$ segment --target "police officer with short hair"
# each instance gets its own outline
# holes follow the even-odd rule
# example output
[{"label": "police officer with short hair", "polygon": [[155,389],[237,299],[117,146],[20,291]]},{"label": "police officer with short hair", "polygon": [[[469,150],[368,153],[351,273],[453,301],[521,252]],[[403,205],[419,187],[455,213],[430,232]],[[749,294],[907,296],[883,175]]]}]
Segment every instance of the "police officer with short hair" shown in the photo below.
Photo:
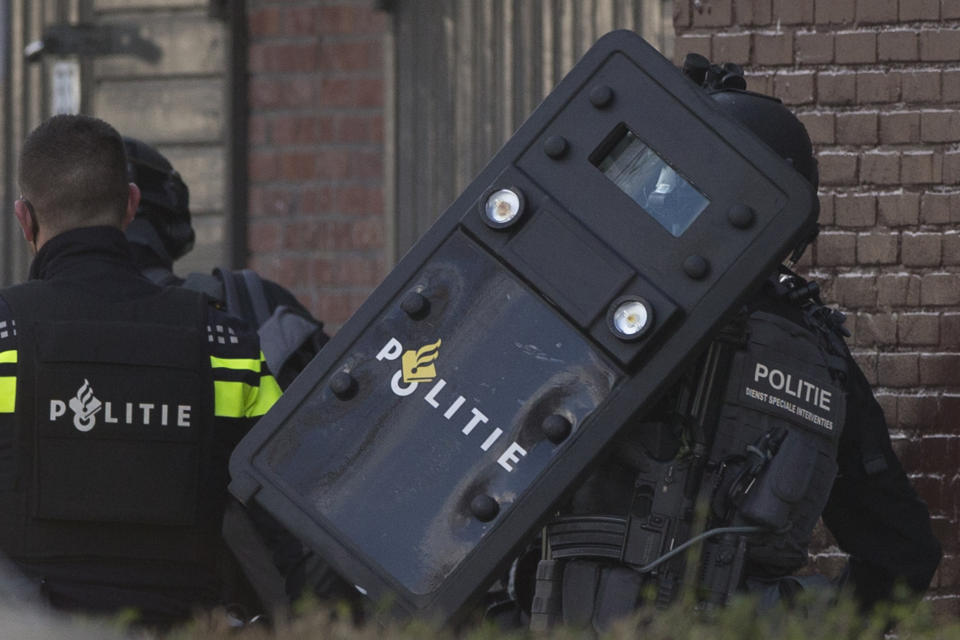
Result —
[{"label": "police officer with short hair", "polygon": [[[823,306],[816,287],[785,268],[770,278],[725,327],[718,338],[651,411],[621,434],[602,463],[579,485],[544,530],[543,546],[517,562],[512,583],[523,608],[532,609],[532,627],[541,629],[560,623],[602,630],[637,607],[649,593],[660,606],[675,601],[689,576],[696,576],[699,597],[709,603],[724,604],[733,591],[752,591],[768,604],[819,582],[792,575],[807,563],[807,548],[820,515],[850,559],[847,577],[864,609],[892,596],[898,583],[919,594],[928,587],[942,554],[926,506],[916,495],[892,448],[885,419],[865,377],[845,345],[842,314]],[[816,187],[819,180],[811,143],[801,122],[778,100],[748,91],[741,70],[734,65],[717,66],[694,54],[688,57],[683,71],[710,94],[720,109],[754,132]],[[690,571],[678,549],[697,535],[697,505],[705,505],[700,569]],[[529,555],[539,556],[536,582]]]},{"label": "police officer with short hair", "polygon": [[266,366],[254,330],[211,305],[205,295],[178,288],[162,288],[140,274],[123,231],[137,211],[140,189],[128,182],[122,137],[104,121],[81,115],[61,115],[45,121],[24,140],[19,166],[20,197],[15,204],[15,216],[35,255],[27,283],[0,290],[0,511],[0,547],[27,575],[39,582],[45,598],[56,608],[104,613],[133,608],[145,624],[166,625],[221,602],[221,524],[226,498],[228,457],[237,442],[280,396],[280,388]]}]

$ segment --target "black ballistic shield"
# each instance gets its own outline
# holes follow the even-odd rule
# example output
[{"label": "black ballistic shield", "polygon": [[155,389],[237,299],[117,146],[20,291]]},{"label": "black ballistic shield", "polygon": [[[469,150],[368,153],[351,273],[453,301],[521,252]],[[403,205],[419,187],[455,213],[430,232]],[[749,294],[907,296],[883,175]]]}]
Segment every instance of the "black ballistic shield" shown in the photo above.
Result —
[{"label": "black ballistic shield", "polygon": [[279,519],[374,600],[389,598],[397,609],[449,622],[492,580],[563,495],[624,425],[645,409],[710,337],[727,313],[786,256],[817,215],[817,200],[811,185],[751,133],[715,109],[707,95],[636,34],[620,30],[601,38],[390,274],[244,440],[231,458],[232,492],[243,502],[255,501]]}]

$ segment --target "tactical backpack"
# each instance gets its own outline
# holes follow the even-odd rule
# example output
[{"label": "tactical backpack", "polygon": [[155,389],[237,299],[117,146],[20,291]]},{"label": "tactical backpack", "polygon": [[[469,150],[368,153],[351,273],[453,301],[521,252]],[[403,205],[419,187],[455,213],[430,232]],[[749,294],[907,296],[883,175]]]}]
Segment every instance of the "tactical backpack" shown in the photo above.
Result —
[{"label": "tactical backpack", "polygon": [[189,274],[182,286],[205,293],[225,306],[227,312],[243,319],[253,326],[257,326],[262,349],[270,370],[285,389],[323,342],[316,339],[316,335],[322,335],[322,325],[283,304],[272,306],[268,297],[263,279],[252,269],[234,270],[215,268],[212,274],[196,273]]}]

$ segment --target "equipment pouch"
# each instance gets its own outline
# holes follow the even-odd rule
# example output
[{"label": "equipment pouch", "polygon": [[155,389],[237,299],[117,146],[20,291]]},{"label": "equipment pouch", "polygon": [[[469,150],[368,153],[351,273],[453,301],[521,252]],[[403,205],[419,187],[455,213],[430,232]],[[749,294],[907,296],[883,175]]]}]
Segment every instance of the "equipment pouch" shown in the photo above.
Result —
[{"label": "equipment pouch", "polygon": [[788,522],[788,518],[794,505],[806,494],[820,455],[823,444],[816,441],[821,439],[799,430],[791,430],[764,472],[747,494],[739,512],[746,518],[756,524],[767,526],[775,530],[782,529]]}]

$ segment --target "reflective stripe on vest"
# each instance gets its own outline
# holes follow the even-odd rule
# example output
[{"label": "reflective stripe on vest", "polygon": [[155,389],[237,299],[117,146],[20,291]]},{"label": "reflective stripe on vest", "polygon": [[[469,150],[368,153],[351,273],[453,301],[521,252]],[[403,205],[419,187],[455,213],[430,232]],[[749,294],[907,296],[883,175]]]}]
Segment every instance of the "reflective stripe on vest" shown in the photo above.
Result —
[{"label": "reflective stripe on vest", "polygon": [[[238,418],[262,416],[277,400],[282,392],[274,377],[266,371],[264,355],[261,351],[259,359],[241,358],[210,357],[214,378],[215,412],[216,417]],[[258,383],[254,385],[247,382],[217,379],[217,369],[248,372],[258,376]]]},{"label": "reflective stripe on vest", "polygon": [[[17,380],[16,376],[0,376],[0,413],[14,413],[16,406],[16,394]],[[0,352],[0,364],[16,364],[18,361],[18,350],[8,350]]]}]

